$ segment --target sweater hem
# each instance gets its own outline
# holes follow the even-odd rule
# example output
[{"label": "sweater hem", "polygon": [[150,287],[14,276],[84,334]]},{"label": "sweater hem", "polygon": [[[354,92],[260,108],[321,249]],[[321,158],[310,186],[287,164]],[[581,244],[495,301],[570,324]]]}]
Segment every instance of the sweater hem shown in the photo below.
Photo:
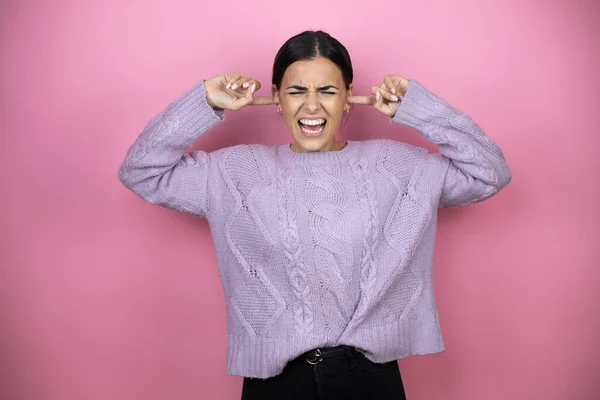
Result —
[{"label": "sweater hem", "polygon": [[403,359],[412,356],[433,354],[443,352],[445,347],[439,328],[435,322],[431,321],[434,325],[429,324],[416,328],[397,320],[387,324],[353,330],[341,336],[339,340],[333,341],[325,337],[292,335],[280,337],[271,337],[228,334],[226,371],[227,375],[266,379],[280,374],[284,369],[287,363],[307,351],[317,348],[345,345],[355,347],[373,362],[380,363]]}]

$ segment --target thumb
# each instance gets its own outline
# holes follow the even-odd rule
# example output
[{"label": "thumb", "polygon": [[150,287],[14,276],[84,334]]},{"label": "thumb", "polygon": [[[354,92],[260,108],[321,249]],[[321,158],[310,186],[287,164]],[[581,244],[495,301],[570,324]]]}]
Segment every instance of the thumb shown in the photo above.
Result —
[{"label": "thumb", "polygon": [[255,90],[256,90],[256,83],[253,83],[246,91],[246,92],[244,95],[244,102],[246,105],[251,103],[253,99]]},{"label": "thumb", "polygon": [[237,98],[234,102],[235,107],[234,110],[239,110],[248,105],[252,103],[253,99],[253,94],[256,88],[256,84],[254,84],[249,88],[248,88],[242,97]]},{"label": "thumb", "polygon": [[376,90],[375,95],[375,99],[373,105],[378,111],[383,112],[382,108],[383,106],[383,97],[379,91],[380,90]]}]

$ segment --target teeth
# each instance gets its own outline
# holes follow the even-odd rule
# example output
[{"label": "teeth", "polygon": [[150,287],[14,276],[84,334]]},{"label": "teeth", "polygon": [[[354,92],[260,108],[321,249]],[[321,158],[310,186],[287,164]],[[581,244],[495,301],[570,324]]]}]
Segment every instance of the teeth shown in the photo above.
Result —
[{"label": "teeth", "polygon": [[314,126],[323,124],[326,121],[323,119],[318,119],[314,120],[308,119],[301,119],[300,122],[305,125],[309,125]]},{"label": "teeth", "polygon": [[316,135],[320,134],[323,130],[324,129],[322,126],[317,129],[318,130],[313,130],[305,128],[306,127],[301,127],[302,131],[307,134],[312,135]]}]

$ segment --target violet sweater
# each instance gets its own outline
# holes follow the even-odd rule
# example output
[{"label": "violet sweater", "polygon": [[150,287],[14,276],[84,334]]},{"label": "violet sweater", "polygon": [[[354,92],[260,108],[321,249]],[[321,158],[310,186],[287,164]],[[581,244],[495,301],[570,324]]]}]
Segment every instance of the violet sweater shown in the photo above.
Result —
[{"label": "violet sweater", "polygon": [[213,238],[226,302],[227,326],[227,374],[263,378],[279,375],[289,360],[311,349],[343,344],[356,347],[375,363],[444,351],[433,290],[432,261],[438,207],[464,205],[489,198],[510,182],[511,173],[498,146],[468,116],[456,110],[413,80],[392,122],[416,129],[423,137],[438,145],[441,154],[392,140],[351,141],[339,152],[293,153],[288,144],[274,147],[259,145],[241,145],[210,152],[196,151],[186,154],[185,149],[224,119],[224,113],[208,106],[202,81],[151,120],[131,147],[117,174],[124,185],[148,202],[207,218]]}]

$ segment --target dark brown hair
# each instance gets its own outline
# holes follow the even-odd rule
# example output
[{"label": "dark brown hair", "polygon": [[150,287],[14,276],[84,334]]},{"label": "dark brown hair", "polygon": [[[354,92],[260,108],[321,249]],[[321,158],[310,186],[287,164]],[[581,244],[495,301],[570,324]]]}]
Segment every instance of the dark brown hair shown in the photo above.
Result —
[{"label": "dark brown hair", "polygon": [[293,63],[297,61],[313,59],[320,56],[328,59],[334,63],[341,70],[346,89],[348,89],[353,80],[353,71],[350,56],[346,48],[336,39],[325,32],[320,31],[305,31],[288,39],[279,50],[275,58],[273,69],[272,82],[279,90],[286,69]]}]

